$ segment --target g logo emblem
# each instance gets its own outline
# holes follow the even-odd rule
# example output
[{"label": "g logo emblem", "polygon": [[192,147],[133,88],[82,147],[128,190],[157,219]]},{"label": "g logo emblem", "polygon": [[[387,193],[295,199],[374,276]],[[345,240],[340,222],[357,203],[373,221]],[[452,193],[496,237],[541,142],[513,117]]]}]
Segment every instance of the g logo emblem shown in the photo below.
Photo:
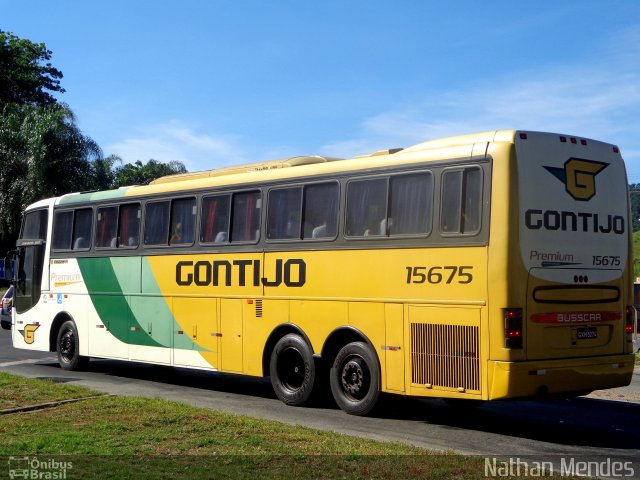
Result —
[{"label": "g logo emblem", "polygon": [[24,330],[19,331],[23,336],[24,340],[26,344],[33,344],[35,340],[35,331],[39,328],[39,324],[29,324],[25,326]]},{"label": "g logo emblem", "polygon": [[596,193],[595,176],[609,165],[607,163],[575,158],[571,158],[564,163],[564,168],[550,167],[545,166],[544,168],[556,177],[565,185],[567,193],[572,196],[575,200],[582,201],[589,201]]}]

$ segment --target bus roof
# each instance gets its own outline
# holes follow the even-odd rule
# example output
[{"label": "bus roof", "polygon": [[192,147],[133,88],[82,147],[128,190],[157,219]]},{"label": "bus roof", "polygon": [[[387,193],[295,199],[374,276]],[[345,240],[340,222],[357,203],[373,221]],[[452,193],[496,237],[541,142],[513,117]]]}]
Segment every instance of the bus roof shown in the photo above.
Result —
[{"label": "bus roof", "polygon": [[[520,132],[515,130],[497,130],[479,133],[432,140],[404,148],[381,150],[368,154],[345,159],[317,156],[300,156],[228,167],[217,169],[162,177],[153,181],[149,185],[125,187],[114,190],[65,195],[59,198],[57,203],[61,205],[110,200],[124,197],[154,195],[169,192],[199,190],[209,188],[245,184],[261,184],[280,179],[292,179],[327,174],[371,169],[402,164],[407,165],[441,160],[447,158],[460,160],[486,157],[489,143],[515,143]],[[540,132],[525,131],[529,135],[543,134]]]}]

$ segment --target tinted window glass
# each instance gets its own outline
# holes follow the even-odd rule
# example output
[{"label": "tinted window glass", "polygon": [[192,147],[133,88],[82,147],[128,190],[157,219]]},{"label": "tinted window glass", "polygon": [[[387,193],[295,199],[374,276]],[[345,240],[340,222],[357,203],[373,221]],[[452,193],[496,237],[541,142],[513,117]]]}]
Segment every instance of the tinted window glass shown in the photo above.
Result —
[{"label": "tinted window glass", "polygon": [[52,246],[53,249],[71,249],[72,232],[73,224],[73,211],[67,211],[54,213],[54,220]]},{"label": "tinted window glass", "polygon": [[47,226],[48,214],[47,210],[39,210],[30,212],[25,215],[21,237],[23,239],[46,239]]},{"label": "tinted window glass", "polygon": [[144,233],[144,243],[147,245],[167,245],[169,237],[169,214],[170,202],[167,201],[149,203],[146,205]]},{"label": "tinted window glass", "polygon": [[202,202],[202,211],[200,241],[203,243],[227,243],[228,239],[230,208],[230,195],[221,195],[217,196],[205,197]]},{"label": "tinted window glass", "polygon": [[171,236],[169,242],[170,245],[189,244],[193,244],[195,235],[196,202],[194,198],[182,199],[172,201],[171,227]]},{"label": "tinted window glass", "polygon": [[120,205],[118,231],[118,247],[122,248],[133,247],[137,247],[139,243],[140,216],[141,212],[139,204]]},{"label": "tinted window glass", "polygon": [[433,176],[429,173],[419,173],[421,174],[400,175],[391,177],[390,186],[390,200],[389,217],[387,221],[387,235],[425,234],[431,231],[433,187]]},{"label": "tinted window glass", "polygon": [[480,230],[482,205],[482,170],[476,167],[472,167],[459,170],[447,171],[442,176],[441,233],[454,234],[474,234]]},{"label": "tinted window glass", "polygon": [[96,235],[96,247],[111,247],[115,248],[117,245],[117,223],[118,207],[114,206],[106,207],[99,208],[97,212]]},{"label": "tinted window glass", "polygon": [[348,184],[347,197],[347,213],[346,234],[349,236],[379,236],[385,234],[387,191],[387,178],[369,180],[353,181]]},{"label": "tinted window glass", "polygon": [[92,210],[90,209],[75,210],[73,233],[73,250],[86,250],[90,248],[91,229],[92,221]]},{"label": "tinted window glass", "polygon": [[267,239],[299,239],[300,235],[302,196],[302,187],[291,188],[272,190],[269,193],[267,232]]},{"label": "tinted window glass", "polygon": [[256,242],[259,238],[259,233],[261,205],[260,192],[246,192],[235,194],[233,198],[232,228],[231,237],[231,242]]},{"label": "tinted window glass", "polygon": [[338,193],[339,191],[337,183],[326,183],[306,186],[304,190],[304,210],[303,215],[304,221],[303,238],[307,239],[334,238],[337,233],[337,218],[339,198]]}]

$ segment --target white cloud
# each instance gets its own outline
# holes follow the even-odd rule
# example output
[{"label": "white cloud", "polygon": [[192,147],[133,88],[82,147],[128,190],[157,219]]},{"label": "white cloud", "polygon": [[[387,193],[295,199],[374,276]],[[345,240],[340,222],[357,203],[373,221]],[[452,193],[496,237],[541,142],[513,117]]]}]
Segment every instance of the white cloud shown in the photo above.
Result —
[{"label": "white cloud", "polygon": [[159,161],[166,162],[176,160],[183,162],[189,171],[193,171],[217,168],[227,165],[249,162],[246,154],[240,146],[240,137],[231,135],[222,135],[214,136],[209,134],[198,132],[177,121],[172,121],[167,123],[147,127],[136,135],[108,145],[104,148],[105,154],[115,154],[122,158],[125,163],[131,163],[137,160],[145,162],[152,158]]},{"label": "white cloud", "polygon": [[432,139],[453,135],[511,128],[557,132],[588,137],[616,144],[621,148],[631,178],[640,176],[640,70],[640,40],[640,29],[631,29],[610,40],[600,56],[594,55],[593,63],[580,65],[569,63],[486,80],[460,89],[441,92],[434,92],[412,105],[404,105],[363,120],[358,138],[339,140],[325,145],[321,151],[331,155],[346,156],[370,152],[383,148],[406,146]]}]

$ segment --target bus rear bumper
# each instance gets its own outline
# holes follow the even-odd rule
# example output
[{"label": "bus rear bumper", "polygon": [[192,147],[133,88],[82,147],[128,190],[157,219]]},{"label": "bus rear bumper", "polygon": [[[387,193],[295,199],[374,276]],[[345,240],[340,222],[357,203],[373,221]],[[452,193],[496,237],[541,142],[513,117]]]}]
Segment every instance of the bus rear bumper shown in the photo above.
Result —
[{"label": "bus rear bumper", "polygon": [[522,362],[489,361],[489,399],[500,399],[561,394],[575,394],[586,393],[594,390],[621,387],[629,385],[633,374],[635,356],[631,354],[622,355],[569,359]]}]

